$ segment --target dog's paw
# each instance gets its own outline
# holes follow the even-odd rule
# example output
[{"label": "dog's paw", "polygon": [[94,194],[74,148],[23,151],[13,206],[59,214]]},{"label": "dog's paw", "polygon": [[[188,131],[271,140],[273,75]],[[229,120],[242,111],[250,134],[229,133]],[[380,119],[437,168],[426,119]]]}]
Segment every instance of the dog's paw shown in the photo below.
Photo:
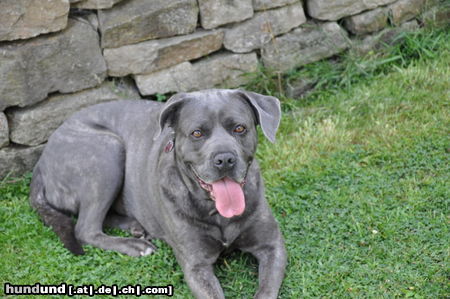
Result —
[{"label": "dog's paw", "polygon": [[150,242],[146,240],[142,239],[130,238],[126,238],[125,243],[126,246],[120,248],[123,250],[117,250],[119,251],[133,257],[139,257],[148,255],[156,251],[156,247]]},{"label": "dog's paw", "polygon": [[131,227],[130,231],[133,237],[138,238],[140,238],[145,237],[146,233],[143,227],[139,225],[140,226],[135,226]]},{"label": "dog's paw", "polygon": [[149,247],[144,250],[146,251],[141,251],[140,254],[140,256],[146,256],[151,254],[155,251],[154,248]]}]

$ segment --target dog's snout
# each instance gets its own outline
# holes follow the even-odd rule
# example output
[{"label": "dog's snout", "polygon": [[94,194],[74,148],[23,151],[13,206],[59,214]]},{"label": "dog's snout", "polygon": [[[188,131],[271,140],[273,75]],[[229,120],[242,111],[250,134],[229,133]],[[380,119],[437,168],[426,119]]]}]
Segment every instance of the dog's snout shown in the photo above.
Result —
[{"label": "dog's snout", "polygon": [[229,152],[225,152],[227,153],[220,153],[216,154],[213,158],[213,163],[215,167],[221,170],[227,170],[233,168],[236,163],[236,157],[233,153]]}]

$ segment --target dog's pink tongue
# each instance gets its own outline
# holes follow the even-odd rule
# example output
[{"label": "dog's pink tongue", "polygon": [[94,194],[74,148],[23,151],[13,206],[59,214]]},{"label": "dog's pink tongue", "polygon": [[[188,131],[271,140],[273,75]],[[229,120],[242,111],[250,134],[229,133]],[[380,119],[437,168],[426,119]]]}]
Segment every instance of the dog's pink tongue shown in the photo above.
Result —
[{"label": "dog's pink tongue", "polygon": [[214,199],[216,203],[216,208],[220,214],[224,217],[229,218],[239,215],[243,213],[245,208],[245,203],[244,194],[241,185],[237,183],[229,178],[226,177],[213,183],[212,184],[212,192]]}]

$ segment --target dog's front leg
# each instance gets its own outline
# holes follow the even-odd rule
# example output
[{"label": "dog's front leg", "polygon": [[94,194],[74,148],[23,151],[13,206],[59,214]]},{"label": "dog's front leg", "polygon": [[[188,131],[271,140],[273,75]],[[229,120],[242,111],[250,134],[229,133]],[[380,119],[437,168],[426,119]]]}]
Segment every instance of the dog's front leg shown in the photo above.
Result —
[{"label": "dog's front leg", "polygon": [[257,223],[241,235],[237,241],[237,245],[242,251],[251,253],[253,255],[257,258],[259,265],[258,273],[259,281],[259,287],[254,297],[256,299],[268,299],[277,298],[278,293],[283,279],[287,260],[287,254],[282,236],[275,221],[272,221],[267,223]]},{"label": "dog's front leg", "polygon": [[[178,238],[180,242],[173,246],[174,252],[178,262],[182,268],[184,275],[184,277],[194,296],[199,299],[224,299],[224,294],[222,288],[217,278],[214,273],[213,266],[217,259],[220,253],[219,247],[217,247],[217,243],[208,238],[204,239],[200,236],[194,235],[191,234],[189,239],[183,242],[182,237]],[[201,243],[197,241],[201,239]]]},{"label": "dog's front leg", "polygon": [[277,298],[278,292],[282,282],[286,265],[287,257],[284,242],[280,239],[279,241],[272,245],[258,249],[251,253],[258,259],[259,265],[259,287],[254,299],[264,299]]},{"label": "dog's front leg", "polygon": [[199,263],[187,262],[182,264],[185,279],[187,282],[192,292],[196,298],[215,299],[223,299],[224,297],[223,291],[218,280],[213,271],[213,265],[209,264]]}]

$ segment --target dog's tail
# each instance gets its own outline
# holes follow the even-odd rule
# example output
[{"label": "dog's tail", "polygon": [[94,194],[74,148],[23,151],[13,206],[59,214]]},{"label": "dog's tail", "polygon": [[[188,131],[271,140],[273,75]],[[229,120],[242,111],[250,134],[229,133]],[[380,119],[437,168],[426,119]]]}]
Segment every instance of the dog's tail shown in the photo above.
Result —
[{"label": "dog's tail", "polygon": [[37,166],[34,171],[30,189],[30,201],[31,205],[40,215],[45,225],[49,226],[53,229],[67,249],[76,255],[81,255],[85,253],[75,236],[74,225],[71,216],[59,211],[49,204],[45,195],[45,189],[42,176],[38,166]]}]

